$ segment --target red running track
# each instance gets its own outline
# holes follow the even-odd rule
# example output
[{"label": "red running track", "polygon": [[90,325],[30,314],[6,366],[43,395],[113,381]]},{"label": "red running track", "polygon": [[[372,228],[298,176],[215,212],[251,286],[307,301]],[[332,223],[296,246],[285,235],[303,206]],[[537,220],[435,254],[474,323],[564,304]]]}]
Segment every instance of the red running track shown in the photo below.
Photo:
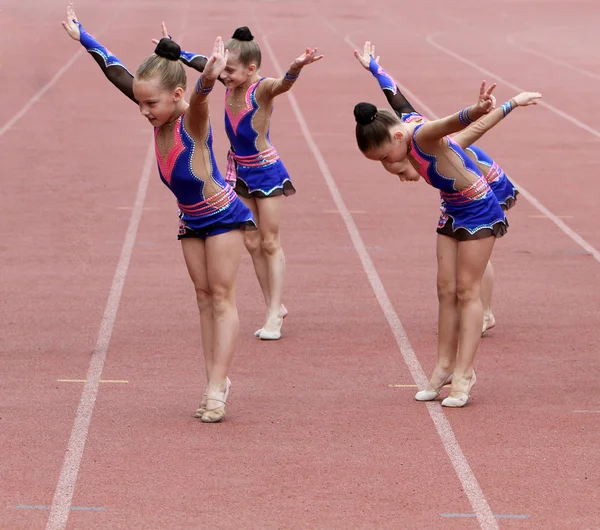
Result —
[{"label": "red running track", "polygon": [[[598,359],[600,240],[595,229],[600,118],[597,20],[600,10],[593,2],[515,1],[444,3],[254,1],[204,4],[130,1],[76,5],[81,22],[132,69],[152,50],[150,41],[164,18],[185,48],[206,53],[217,33],[227,37],[237,25],[249,24],[263,50],[263,75],[275,75],[307,46],[319,46],[326,59],[304,71],[291,96],[280,98],[274,115],[271,135],[300,192],[286,201],[283,231],[288,270],[286,292],[290,313],[281,342],[263,343],[252,336],[264,313],[249,257],[245,257],[239,280],[240,346],[232,370],[233,387],[225,423],[205,426],[191,416],[202,391],[202,363],[194,298],[176,239],[175,201],[159,180],[149,151],[151,132],[134,107],[103,79],[97,67],[62,31],[63,4],[30,0],[0,10],[1,75],[0,144],[4,193],[0,196],[2,239],[0,447],[0,528],[487,528],[600,529]],[[360,99],[386,105],[375,82],[352,57],[352,45],[372,39],[386,69],[434,115],[445,115],[470,102],[482,78],[498,82],[499,101],[521,89],[542,91],[546,106],[518,110],[480,142],[528,193],[509,214],[511,229],[495,248],[497,326],[482,342],[477,361],[478,383],[466,409],[447,410],[413,401],[415,377],[428,376],[434,363],[436,320],[434,234],[438,203],[435,191],[424,185],[401,184],[360,156],[354,142],[352,107]],[[226,138],[221,125],[222,94],[217,88],[211,101],[218,157],[224,161]],[[66,450],[80,441],[81,458]]]}]

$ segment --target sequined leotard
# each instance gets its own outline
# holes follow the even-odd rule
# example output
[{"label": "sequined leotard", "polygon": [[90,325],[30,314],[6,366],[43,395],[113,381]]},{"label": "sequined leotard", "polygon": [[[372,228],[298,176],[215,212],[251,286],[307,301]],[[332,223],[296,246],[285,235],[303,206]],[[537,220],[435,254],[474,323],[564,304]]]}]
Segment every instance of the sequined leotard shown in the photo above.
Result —
[{"label": "sequined leotard", "polygon": [[464,149],[478,165],[496,196],[501,206],[505,210],[510,209],[516,202],[518,193],[517,189],[502,169],[481,149],[474,145],[472,145]]},{"label": "sequined leotard", "polygon": [[266,133],[266,139],[269,147],[261,152],[255,143],[261,134],[253,127],[253,120],[260,107],[256,98],[256,92],[261,82],[266,78],[262,78],[247,89],[245,97],[245,107],[235,117],[229,109],[227,102],[230,90],[226,91],[225,128],[231,144],[230,157],[236,168],[236,192],[244,197],[250,197],[261,198],[280,195],[290,195],[295,193],[290,177],[285,167],[271,143],[268,129]]},{"label": "sequined leotard", "polygon": [[[179,238],[188,237],[205,237],[222,233],[234,229],[255,227],[251,212],[236,195],[232,187],[224,180],[217,167],[212,148],[212,129],[211,127],[205,144],[209,154],[211,173],[204,179],[196,175],[192,166],[192,158],[197,145],[185,129],[184,115],[181,115],[173,126],[175,143],[164,160],[155,142],[156,154],[160,178],[176,197],[180,213]],[[221,191],[207,198],[204,194],[205,183],[209,178],[220,187]],[[155,138],[160,130],[155,127]]]},{"label": "sequined leotard", "polygon": [[[503,209],[507,209],[513,206],[517,191],[502,170],[480,149],[473,145],[464,151],[454,142],[448,142],[462,151],[461,158],[465,153],[465,151],[470,150],[469,154],[476,163],[489,166],[486,171],[484,176],[487,180],[497,200]],[[371,57],[369,69],[378,82],[388,101],[398,116],[406,123],[420,120],[427,121],[421,114],[417,113],[413,107],[404,96],[395,82],[375,60]],[[448,209],[455,210],[455,208],[448,205],[444,198],[444,193],[442,193],[442,215],[440,219],[438,229],[448,221]],[[478,167],[474,167],[477,173],[482,174]],[[424,177],[431,185],[437,186]]]},{"label": "sequined leotard", "polygon": [[446,177],[439,172],[437,162],[437,157],[422,150],[416,138],[418,132],[425,124],[418,124],[412,134],[409,156],[414,161],[418,173],[432,186],[440,190],[442,212],[438,224],[438,233],[446,234],[461,240],[490,236],[501,237],[505,233],[508,226],[504,212],[486,180],[481,173],[476,165],[458,144],[447,136],[448,146],[461,160],[466,170],[474,176],[474,182],[467,189],[456,190],[454,179]]},{"label": "sequined leotard", "polygon": [[[155,127],[155,139],[156,154],[160,178],[176,197],[179,209],[179,239],[186,237],[198,237],[203,238],[240,228],[256,229],[256,225],[251,212],[241,201],[219,172],[212,148],[212,130],[209,125],[209,131],[204,148],[208,151],[210,163],[210,174],[204,177],[196,175],[192,166],[193,153],[199,148],[186,130],[184,124],[184,114],[173,124],[174,144],[164,160],[156,144],[158,129]],[[79,26],[81,43],[95,60],[107,78],[112,83],[133,102],[138,103],[133,93],[133,77],[120,60],[84,30],[80,23],[74,22]],[[181,58],[185,63],[201,71],[206,61],[206,57],[196,54],[184,54]],[[205,184],[210,179],[221,190],[209,197],[205,197],[204,192]]]}]

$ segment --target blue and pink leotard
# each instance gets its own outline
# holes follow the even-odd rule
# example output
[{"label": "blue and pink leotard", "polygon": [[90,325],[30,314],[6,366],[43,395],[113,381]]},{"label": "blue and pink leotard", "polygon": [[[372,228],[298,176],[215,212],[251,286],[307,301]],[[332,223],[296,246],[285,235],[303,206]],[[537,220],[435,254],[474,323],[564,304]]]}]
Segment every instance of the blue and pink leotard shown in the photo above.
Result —
[{"label": "blue and pink leotard", "polygon": [[484,151],[473,144],[465,149],[467,154],[471,155],[480,167],[483,166],[486,170],[484,175],[504,211],[510,209],[516,202],[518,193],[517,189],[502,169]]},{"label": "blue and pink leotard", "polygon": [[[179,210],[180,223],[178,238],[191,237],[205,238],[235,229],[256,228],[252,214],[237,196],[232,187],[227,183],[218,170],[212,147],[212,128],[209,129],[206,145],[210,159],[210,174],[204,178],[196,175],[192,166],[192,157],[196,147],[195,141],[188,133],[185,127],[184,114],[178,118],[173,126],[174,144],[164,160],[155,142],[156,154],[160,178],[176,197]],[[208,198],[204,196],[205,183],[209,178],[222,189]],[[155,128],[155,139],[160,129]]]},{"label": "blue and pink leotard", "polygon": [[[245,206],[219,172],[212,148],[212,131],[211,127],[204,145],[209,154],[210,164],[210,174],[205,176],[196,175],[193,170],[192,159],[194,152],[200,148],[186,130],[184,124],[184,114],[173,123],[174,144],[164,160],[156,144],[157,128],[155,128],[155,147],[160,178],[176,197],[180,218],[178,238],[191,237],[204,238],[236,229],[255,229],[256,227],[251,211]],[[89,34],[79,25],[81,43],[95,60],[109,81],[134,102],[138,104],[133,92],[133,76],[117,58]],[[204,67],[206,57],[195,54],[188,54],[181,58],[199,69]],[[209,179],[222,189],[208,198],[204,195],[205,184]]]},{"label": "blue and pink leotard", "polygon": [[[267,149],[260,151],[256,144],[259,134],[253,126],[253,120],[260,107],[256,98],[256,92],[261,82],[266,78],[262,78],[247,89],[245,97],[245,107],[235,117],[226,104],[225,119],[226,131],[231,144],[230,157],[227,181],[234,180],[229,175],[234,175],[236,192],[243,197],[263,198],[273,196],[294,194],[296,190],[285,167],[271,143],[268,129],[266,133],[266,139],[269,145]],[[225,98],[226,102],[231,90],[227,90]],[[231,170],[235,166],[235,173]]]},{"label": "blue and pink leotard", "polygon": [[[518,191],[499,166],[481,149],[473,144],[464,150],[480,165],[487,169],[484,175],[502,208],[507,210],[515,204]],[[407,123],[417,120],[427,120],[421,114],[417,113],[402,93],[393,78],[371,56],[369,69],[378,82],[389,103],[398,116]]]},{"label": "blue and pink leotard", "polygon": [[508,225],[504,212],[486,180],[481,173],[476,165],[458,144],[448,137],[448,146],[461,160],[466,170],[474,176],[474,182],[466,189],[456,190],[454,180],[439,173],[436,156],[425,152],[419,145],[416,136],[419,130],[425,124],[420,124],[415,127],[412,135],[409,155],[416,164],[418,173],[432,186],[440,190],[441,204],[441,214],[438,224],[437,232],[461,240],[476,239],[492,236],[500,237],[506,233]]}]

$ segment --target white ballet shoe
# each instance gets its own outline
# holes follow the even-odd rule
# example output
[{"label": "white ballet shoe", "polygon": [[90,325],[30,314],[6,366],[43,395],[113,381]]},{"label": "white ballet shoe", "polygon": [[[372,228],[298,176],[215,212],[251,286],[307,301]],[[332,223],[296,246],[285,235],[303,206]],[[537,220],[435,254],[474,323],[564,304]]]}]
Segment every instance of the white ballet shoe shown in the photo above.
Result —
[{"label": "white ballet shoe", "polygon": [[490,315],[486,317],[485,314],[483,319],[482,334],[481,334],[483,337],[487,330],[491,329],[495,326],[496,322],[493,313],[490,313]]},{"label": "white ballet shoe", "polygon": [[281,337],[281,332],[279,331],[268,331],[263,328],[262,327],[259,331],[258,329],[258,335],[256,335],[259,339],[264,340],[279,340]]},{"label": "white ballet shoe", "polygon": [[458,408],[462,407],[466,405],[470,397],[470,392],[472,388],[476,381],[475,371],[473,375],[470,382],[466,392],[461,393],[457,396],[449,396],[442,401],[442,406],[449,407]]},{"label": "white ballet shoe", "polygon": [[420,391],[415,394],[415,399],[418,401],[431,401],[437,398],[440,394],[441,388],[452,380],[452,372],[444,379],[440,386],[432,390],[428,389]]},{"label": "white ballet shoe", "polygon": [[[263,328],[260,328],[254,332],[254,336],[256,337],[260,337],[261,333],[263,330]],[[285,311],[280,317],[282,320],[286,318],[287,317],[289,313],[287,309],[285,309]],[[273,333],[271,332],[266,332],[269,333]],[[270,339],[273,340],[275,339]]]}]

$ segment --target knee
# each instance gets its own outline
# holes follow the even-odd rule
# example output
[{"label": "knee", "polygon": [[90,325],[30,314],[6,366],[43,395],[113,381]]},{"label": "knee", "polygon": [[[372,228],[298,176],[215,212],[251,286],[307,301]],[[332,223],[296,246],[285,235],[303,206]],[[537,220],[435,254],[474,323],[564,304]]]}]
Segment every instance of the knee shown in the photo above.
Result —
[{"label": "knee", "polygon": [[195,289],[196,297],[198,306],[201,311],[207,309],[211,308],[213,303],[213,298],[212,294],[208,289],[204,287],[200,287],[196,286]]},{"label": "knee", "polygon": [[480,299],[480,289],[478,284],[466,283],[461,283],[459,282],[457,286],[456,295],[459,304],[463,305]]},{"label": "knee", "polygon": [[245,246],[247,250],[250,254],[255,254],[261,252],[262,248],[260,234],[257,232],[250,232],[245,234],[244,241]]},{"label": "knee", "polygon": [[262,247],[263,251],[267,254],[272,255],[276,254],[280,249],[280,245],[279,236],[274,234],[270,234],[262,239]]},{"label": "knee", "polygon": [[230,309],[235,306],[235,302],[234,297],[233,290],[223,286],[213,287],[211,300],[212,306],[213,311],[215,315],[222,314],[226,312]]},{"label": "knee", "polygon": [[437,284],[437,290],[438,298],[439,302],[450,302],[455,303],[457,296],[457,288],[455,280],[444,280],[438,279]]}]

